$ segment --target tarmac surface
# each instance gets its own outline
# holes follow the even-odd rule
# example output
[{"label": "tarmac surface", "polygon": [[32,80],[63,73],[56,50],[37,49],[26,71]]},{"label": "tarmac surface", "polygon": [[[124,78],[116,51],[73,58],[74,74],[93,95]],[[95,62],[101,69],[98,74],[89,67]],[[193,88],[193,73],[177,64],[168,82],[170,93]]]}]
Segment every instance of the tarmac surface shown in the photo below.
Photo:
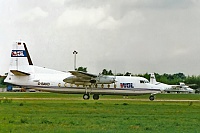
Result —
[{"label": "tarmac surface", "polygon": [[[7,99],[18,100],[64,100],[69,101],[67,100],[71,101],[69,100],[81,101],[85,101],[81,98],[9,98]],[[151,101],[148,99],[129,99],[123,98],[119,99],[103,98],[101,100],[101,98],[97,101],[121,101],[119,100],[128,101]],[[152,102],[158,102],[162,101],[171,102],[200,102],[200,100],[185,100],[167,99],[159,100],[161,99],[156,99]],[[0,100],[6,99],[5,96],[4,98],[0,98]],[[93,100],[92,98],[89,100]]]}]

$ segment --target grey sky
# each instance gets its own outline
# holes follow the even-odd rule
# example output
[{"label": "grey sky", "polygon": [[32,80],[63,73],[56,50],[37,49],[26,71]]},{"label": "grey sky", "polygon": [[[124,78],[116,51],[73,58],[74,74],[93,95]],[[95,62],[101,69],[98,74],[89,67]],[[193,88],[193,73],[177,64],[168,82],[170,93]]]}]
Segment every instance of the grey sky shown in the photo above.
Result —
[{"label": "grey sky", "polygon": [[10,60],[10,52],[13,41],[21,39],[27,43],[34,65],[65,71],[73,69],[73,56],[72,51],[78,50],[77,61],[77,66],[87,67],[88,71],[92,73],[99,73],[105,68],[109,70],[115,71],[123,73],[128,71],[134,74],[150,72],[167,73],[175,73],[182,72],[188,75],[199,75],[200,63],[200,58],[199,54],[200,48],[199,42],[200,42],[200,0],[41,0],[0,0],[0,54],[0,74],[7,72]]}]

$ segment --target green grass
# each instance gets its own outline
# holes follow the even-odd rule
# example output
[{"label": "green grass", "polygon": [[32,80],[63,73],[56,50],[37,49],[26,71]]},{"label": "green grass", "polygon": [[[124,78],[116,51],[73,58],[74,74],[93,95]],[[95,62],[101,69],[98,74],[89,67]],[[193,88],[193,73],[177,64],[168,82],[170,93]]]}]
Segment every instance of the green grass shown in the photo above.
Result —
[{"label": "green grass", "polygon": [[[0,93],[0,132],[4,133],[7,132],[18,132],[23,133],[27,132],[42,133],[48,133],[53,132],[57,133],[74,132],[95,132],[99,133],[104,132],[134,132],[141,133],[145,132],[168,133],[170,132],[177,133],[183,132],[188,133],[200,133],[200,102],[190,101],[179,102],[171,101],[151,101],[129,100],[124,99],[120,96],[101,96],[99,100],[82,100],[82,95],[68,95],[49,93]],[[181,100],[189,99],[200,100],[200,95],[172,94],[157,95],[157,99],[183,99]],[[57,99],[36,99],[38,100],[30,99],[13,99],[16,98],[59,98]],[[127,97],[131,99],[137,98],[142,99],[148,99],[148,95],[138,97]]]}]

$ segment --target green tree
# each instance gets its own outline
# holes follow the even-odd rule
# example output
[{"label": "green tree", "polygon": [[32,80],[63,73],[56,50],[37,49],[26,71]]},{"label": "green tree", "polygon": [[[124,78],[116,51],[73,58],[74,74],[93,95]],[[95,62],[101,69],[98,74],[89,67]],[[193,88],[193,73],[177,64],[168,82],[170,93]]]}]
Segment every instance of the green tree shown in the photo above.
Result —
[{"label": "green tree", "polygon": [[190,87],[194,89],[196,89],[200,88],[200,75],[198,76],[193,76],[195,75],[186,77],[185,82],[187,84],[192,85]]},{"label": "green tree", "polygon": [[132,74],[130,72],[126,72],[124,76],[130,76]]},{"label": "green tree", "polygon": [[108,73],[108,75],[114,75],[112,72],[112,70],[109,70]]},{"label": "green tree", "polygon": [[102,74],[105,75],[114,75],[112,72],[112,70],[109,70],[109,71],[105,69],[103,69]]},{"label": "green tree", "polygon": [[0,76],[0,87],[5,87],[6,85],[4,82],[4,78],[5,80],[6,76]]},{"label": "green tree", "polygon": [[150,74],[146,73],[141,77],[147,78],[145,79],[150,79]]},{"label": "green tree", "polygon": [[116,76],[123,76],[125,74],[119,73],[117,73]]},{"label": "green tree", "polygon": [[104,75],[108,75],[108,71],[105,69],[103,69],[102,74]]},{"label": "green tree", "polygon": [[87,67],[78,67],[77,71],[78,69],[78,71],[87,72]]}]

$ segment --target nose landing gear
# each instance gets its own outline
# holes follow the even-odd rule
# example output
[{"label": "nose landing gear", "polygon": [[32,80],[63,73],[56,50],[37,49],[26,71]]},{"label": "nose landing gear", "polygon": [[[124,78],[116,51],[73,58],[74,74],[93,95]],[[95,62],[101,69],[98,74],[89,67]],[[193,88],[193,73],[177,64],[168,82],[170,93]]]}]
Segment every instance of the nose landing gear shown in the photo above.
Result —
[{"label": "nose landing gear", "polygon": [[154,95],[150,95],[149,100],[153,101],[155,98],[155,96]]}]

